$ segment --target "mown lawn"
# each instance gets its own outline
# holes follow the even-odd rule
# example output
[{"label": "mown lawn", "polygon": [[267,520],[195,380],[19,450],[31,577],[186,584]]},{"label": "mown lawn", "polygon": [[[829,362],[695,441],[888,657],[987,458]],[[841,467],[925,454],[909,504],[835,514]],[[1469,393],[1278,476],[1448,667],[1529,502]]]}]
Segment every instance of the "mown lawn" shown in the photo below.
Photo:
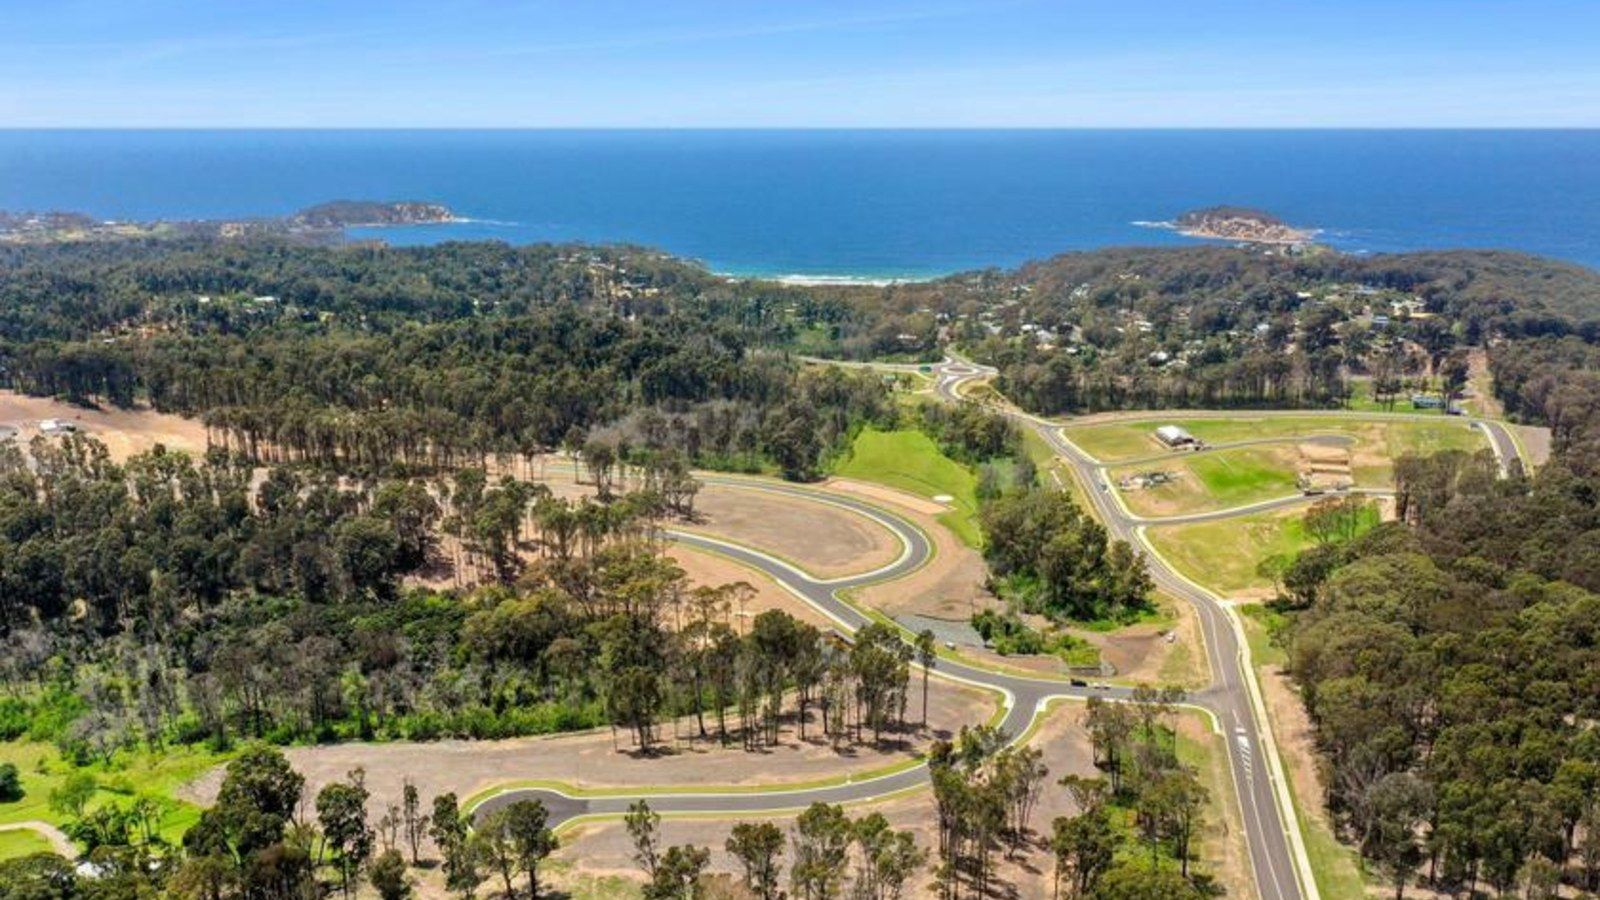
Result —
[{"label": "mown lawn", "polygon": [[1086,452],[1106,463],[1161,455],[1167,452],[1153,437],[1154,428],[1162,424],[1176,424],[1210,445],[1268,439],[1292,439],[1315,435],[1345,435],[1355,438],[1354,452],[1392,458],[1406,452],[1433,452],[1446,449],[1474,450],[1487,446],[1484,436],[1463,419],[1440,417],[1437,421],[1343,415],[1304,415],[1252,416],[1248,413],[1225,417],[1156,419],[1085,426],[1068,426],[1064,434]]},{"label": "mown lawn", "polygon": [[0,830],[0,860],[9,859],[40,853],[54,852],[49,840],[31,830],[18,829],[16,830]]},{"label": "mown lawn", "polygon": [[[1303,525],[1304,508],[1292,508],[1235,517],[1216,521],[1149,528],[1146,533],[1150,542],[1162,556],[1186,577],[1225,596],[1238,595],[1265,596],[1273,589],[1272,581],[1256,572],[1261,561],[1274,557],[1287,562],[1315,541],[1305,533]],[[1379,522],[1378,508],[1369,504],[1360,530],[1371,528]]]},{"label": "mown lawn", "polygon": [[[87,807],[91,809],[106,803],[126,804],[141,795],[153,796],[169,804],[161,826],[162,837],[175,842],[198,819],[200,808],[176,798],[176,790],[213,766],[227,760],[233,754],[217,754],[201,748],[171,747],[159,753],[144,751],[119,753],[111,766],[96,764],[85,769],[96,776],[100,786]],[[27,741],[0,742],[0,761],[16,764],[25,793],[20,801],[0,804],[0,823],[40,820],[62,827],[69,818],[49,808],[49,795],[75,770],[51,745]]]},{"label": "mown lawn", "polygon": [[977,522],[976,476],[971,470],[944,455],[933,440],[919,430],[900,429],[889,432],[867,427],[859,433],[848,453],[839,459],[832,473],[840,476],[878,483],[930,499],[941,495],[951,497],[951,510],[938,518],[964,542],[973,547],[981,546],[981,535]]},{"label": "mown lawn", "polygon": [[1295,456],[1277,445],[1234,449],[1199,455],[1176,456],[1169,462],[1132,465],[1113,470],[1109,473],[1114,484],[1125,476],[1164,470],[1179,475],[1173,482],[1150,488],[1124,491],[1122,496],[1129,508],[1137,514],[1149,516],[1172,515],[1223,509],[1290,495],[1297,492]]}]

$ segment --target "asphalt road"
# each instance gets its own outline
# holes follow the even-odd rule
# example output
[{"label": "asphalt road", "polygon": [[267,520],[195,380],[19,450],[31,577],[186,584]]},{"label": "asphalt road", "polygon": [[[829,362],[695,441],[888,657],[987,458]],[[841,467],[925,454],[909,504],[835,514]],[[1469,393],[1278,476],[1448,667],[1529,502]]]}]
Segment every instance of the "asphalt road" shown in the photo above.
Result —
[{"label": "asphalt road", "polygon": [[[1254,879],[1263,900],[1317,900],[1315,883],[1303,883],[1296,864],[1297,827],[1281,784],[1281,767],[1253,709],[1258,690],[1231,613],[1215,595],[1182,577],[1151,551],[1142,531],[1150,523],[1210,520],[1305,502],[1307,497],[1293,496],[1235,509],[1156,520],[1131,516],[1115,499],[1102,465],[1065,438],[1058,424],[1012,410],[1004,411],[1032,430],[1075,469],[1109,534],[1145,551],[1152,578],[1161,589],[1194,605],[1203,630],[1214,683],[1188,701],[1212,712],[1224,734]],[[913,524],[870,503],[800,487],[748,480],[707,477],[749,489],[797,495],[851,509],[893,531],[904,547],[899,559],[875,571],[831,580],[818,580],[783,561],[750,548],[695,534],[668,532],[673,540],[720,553],[766,574],[835,621],[843,633],[851,633],[871,620],[839,596],[845,591],[904,576],[929,560],[933,551],[926,536]],[[673,814],[705,813],[732,816],[803,809],[813,803],[860,803],[925,786],[928,776],[924,765],[879,776],[845,781],[832,786],[787,790],[779,784],[756,791],[702,792],[641,792],[657,812]],[[1117,687],[1074,687],[1060,680],[1017,677],[942,659],[935,666],[935,675],[995,690],[1006,699],[1001,727],[1014,736],[1023,735],[1044,704],[1054,698],[1099,696],[1125,700],[1131,691]],[[548,808],[553,825],[585,816],[612,816],[624,813],[634,796],[589,796],[541,788],[508,790],[485,799],[473,812],[480,815],[521,799],[538,798]],[[992,374],[991,369],[949,360],[935,369],[938,395],[952,402],[963,402],[957,388],[962,382]],[[1503,469],[1517,456],[1517,447],[1504,427],[1495,422],[1476,421],[1490,439]]]},{"label": "asphalt road", "polygon": [[[845,591],[904,576],[930,560],[934,551],[926,535],[909,521],[866,502],[796,486],[708,476],[703,480],[736,485],[744,489],[796,495],[850,509],[888,528],[902,542],[902,554],[893,562],[872,572],[833,579],[816,579],[781,560],[747,547],[698,534],[668,531],[673,541],[715,552],[764,573],[832,619],[844,634],[852,633],[872,620],[839,596]],[[848,781],[830,787],[784,790],[780,784],[761,791],[668,793],[645,793],[654,811],[674,814],[697,813],[736,814],[801,809],[815,802],[856,803],[924,786],[929,778],[925,765],[883,775]],[[996,691],[1005,699],[1000,728],[1013,737],[1022,735],[1046,702],[1059,697],[1128,699],[1132,690],[1111,685],[1078,687],[1059,679],[1029,678],[997,672],[942,658],[934,664],[934,675]],[[474,815],[480,815],[521,799],[539,798],[549,811],[551,824],[559,824],[584,815],[601,816],[622,813],[636,797],[574,795],[546,788],[509,790],[489,797],[475,808]]]}]

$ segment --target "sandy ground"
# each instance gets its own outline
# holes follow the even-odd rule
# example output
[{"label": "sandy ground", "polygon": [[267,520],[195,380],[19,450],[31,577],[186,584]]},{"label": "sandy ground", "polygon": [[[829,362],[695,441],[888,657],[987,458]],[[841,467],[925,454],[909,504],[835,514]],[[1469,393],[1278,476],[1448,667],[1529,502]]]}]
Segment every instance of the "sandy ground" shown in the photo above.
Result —
[{"label": "sandy ground", "polygon": [[90,435],[105,443],[113,459],[119,462],[161,444],[169,449],[182,450],[198,455],[204,453],[207,445],[205,427],[198,421],[145,409],[121,410],[108,405],[98,409],[85,408],[51,399],[31,397],[10,391],[0,391],[0,423],[19,430],[18,439],[25,444],[38,434],[39,420],[50,418],[73,421],[82,433]]},{"label": "sandy ground", "polygon": [[852,511],[822,503],[784,497],[765,492],[709,484],[696,499],[696,511],[704,520],[687,525],[687,529],[740,541],[797,562],[814,575],[833,577],[869,571],[895,561],[902,551],[900,543],[887,529]]}]

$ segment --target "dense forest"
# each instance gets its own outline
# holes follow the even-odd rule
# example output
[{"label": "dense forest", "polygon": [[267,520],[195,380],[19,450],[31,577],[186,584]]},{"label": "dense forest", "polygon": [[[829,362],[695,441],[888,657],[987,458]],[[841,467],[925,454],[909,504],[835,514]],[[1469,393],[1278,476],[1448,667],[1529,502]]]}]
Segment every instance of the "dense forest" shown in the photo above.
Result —
[{"label": "dense forest", "polygon": [[442,466],[582,445],[599,428],[643,451],[675,450],[702,467],[780,470],[809,478],[852,425],[887,414],[886,390],[877,378],[836,371],[807,371],[768,348],[785,342],[792,321],[828,317],[823,303],[795,305],[784,289],[728,285],[696,268],[641,251],[459,245],[414,252],[260,244],[155,243],[0,249],[0,380],[25,392],[126,405],[143,400],[162,410],[203,417],[220,443],[263,461],[337,462],[344,470]]},{"label": "dense forest", "polygon": [[1507,341],[1492,350],[1498,392],[1510,411],[1552,425],[1556,455],[1535,473],[1500,479],[1492,461],[1456,452],[1401,460],[1396,467],[1398,520],[1346,542],[1328,542],[1302,554],[1284,577],[1293,597],[1279,602],[1288,617],[1278,636],[1290,651],[1290,670],[1301,687],[1326,763],[1327,802],[1347,837],[1399,896],[1416,883],[1453,894],[1487,887],[1504,896],[1553,897],[1600,889],[1600,587],[1600,418],[1593,403],[1593,347],[1571,336]]},{"label": "dense forest", "polygon": [[988,299],[947,312],[951,334],[977,358],[1001,367],[1000,390],[1029,409],[1046,412],[1081,412],[1133,408],[1208,407],[1338,407],[1350,401],[1355,378],[1371,378],[1380,391],[1431,390],[1465,369],[1459,354],[1499,340],[1571,335],[1590,341],[1600,334],[1600,275],[1584,268],[1507,253],[1466,252],[1367,257],[1320,254],[1303,257],[1233,249],[1197,248],[1170,250],[1119,250],[1069,254],[1032,265],[974,292]]},{"label": "dense forest", "polygon": [[[1014,427],[975,410],[903,409],[880,376],[800,365],[796,354],[929,360],[950,343],[1000,367],[999,389],[1028,408],[1050,412],[1162,406],[1340,406],[1369,378],[1374,396],[1461,389],[1471,353],[1484,350],[1508,414],[1553,427],[1555,458],[1537,472],[1500,480],[1487,461],[1449,453],[1396,466],[1400,522],[1308,551],[1285,572],[1284,641],[1328,763],[1329,804],[1352,842],[1402,890],[1420,880],[1444,890],[1600,888],[1600,740],[1595,732],[1600,609],[1600,275],[1509,253],[1445,253],[1363,258],[1212,248],[1074,253],[1018,269],[879,288],[806,288],[736,281],[640,248],[463,244],[404,250],[185,239],[0,247],[0,385],[80,403],[144,405],[203,418],[214,448],[202,460],[157,450],[116,465],[93,439],[71,437],[0,446],[0,628],[6,641],[0,735],[50,741],[79,763],[176,744],[242,747],[239,780],[186,846],[195,897],[280,896],[308,872],[293,829],[271,819],[298,778],[260,744],[351,738],[491,737],[606,724],[643,751],[664,740],[663,721],[693,721],[688,739],[771,748],[789,722],[842,746],[892,739],[916,727],[910,666],[933,647],[873,625],[848,644],[779,612],[736,618],[745,587],[690,586],[662,550],[660,527],[694,507],[694,466],[815,477],[859,427],[910,422],[977,471],[994,583],[1022,612],[1116,620],[1142,608],[1150,588],[1142,564],[1064,496],[1040,490]],[[1059,882],[1082,897],[1191,896],[1205,885],[1124,864],[1127,820],[1140,838],[1186,865],[1200,796],[1158,722],[1163,698],[1146,697],[1149,714],[1098,705],[1090,729],[1107,783],[1071,783],[1081,814],[1053,824]],[[981,893],[995,853],[1022,831],[1040,778],[981,731],[937,751],[938,877]],[[854,854],[874,883],[924,863],[889,830],[822,809],[802,871],[827,881]],[[351,815],[363,788],[355,777],[315,805],[342,883],[347,859],[379,883],[372,831]],[[533,878],[549,843],[539,810],[522,809],[487,831],[489,874]],[[516,475],[544,450],[571,450],[597,498],[566,502]],[[140,845],[140,809],[80,806],[73,826],[86,844]],[[681,848],[659,869],[664,897],[705,866],[699,848]],[[771,837],[744,831],[753,859]]]}]

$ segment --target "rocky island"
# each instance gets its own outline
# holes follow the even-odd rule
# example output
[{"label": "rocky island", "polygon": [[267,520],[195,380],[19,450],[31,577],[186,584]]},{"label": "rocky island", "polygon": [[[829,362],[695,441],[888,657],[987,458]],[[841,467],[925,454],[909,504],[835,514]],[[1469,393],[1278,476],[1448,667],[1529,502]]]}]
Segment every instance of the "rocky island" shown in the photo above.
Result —
[{"label": "rocky island", "polygon": [[343,200],[336,200],[303,209],[288,219],[293,225],[309,228],[380,227],[389,226],[445,223],[458,220],[446,205],[422,201],[400,201],[386,202]]},{"label": "rocky island", "polygon": [[454,222],[459,219],[446,205],[424,201],[381,201],[335,200],[306,208],[287,216],[226,219],[132,221],[104,220],[78,212],[0,212],[0,242],[21,243],[41,243],[134,238],[203,236],[236,239],[255,237],[280,237],[315,243],[337,242],[343,238],[345,229],[355,227],[381,227]]},{"label": "rocky island", "polygon": [[1270,244],[1304,244],[1313,241],[1314,231],[1292,226],[1269,213],[1251,208],[1221,205],[1185,212],[1172,223],[1173,228],[1186,236],[1199,238]]}]

